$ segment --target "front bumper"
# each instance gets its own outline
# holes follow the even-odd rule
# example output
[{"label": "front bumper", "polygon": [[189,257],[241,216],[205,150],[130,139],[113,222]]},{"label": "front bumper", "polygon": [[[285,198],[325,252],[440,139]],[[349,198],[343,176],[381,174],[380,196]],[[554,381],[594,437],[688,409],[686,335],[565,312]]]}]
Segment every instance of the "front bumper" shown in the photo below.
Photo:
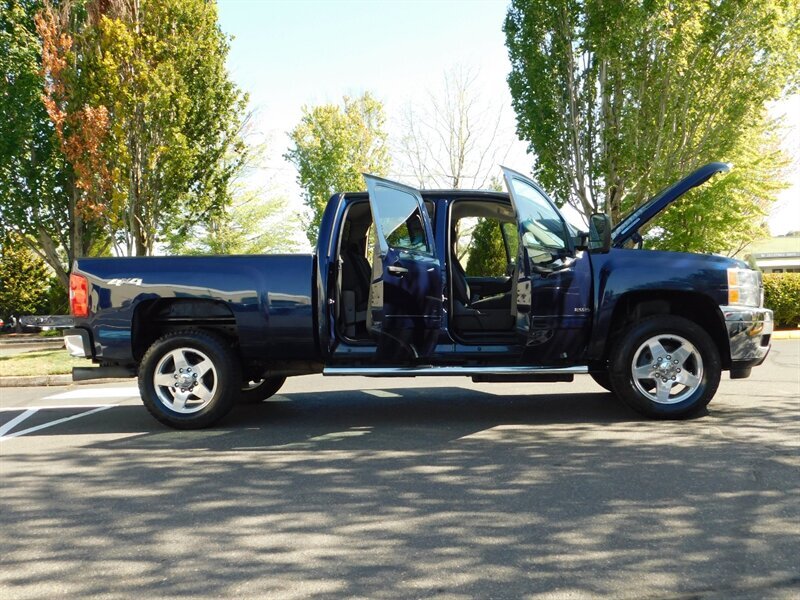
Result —
[{"label": "front bumper", "polygon": [[756,366],[762,363],[770,350],[770,341],[773,330],[773,313],[771,309],[761,308],[730,306],[720,306],[726,325],[730,347],[732,369]]}]

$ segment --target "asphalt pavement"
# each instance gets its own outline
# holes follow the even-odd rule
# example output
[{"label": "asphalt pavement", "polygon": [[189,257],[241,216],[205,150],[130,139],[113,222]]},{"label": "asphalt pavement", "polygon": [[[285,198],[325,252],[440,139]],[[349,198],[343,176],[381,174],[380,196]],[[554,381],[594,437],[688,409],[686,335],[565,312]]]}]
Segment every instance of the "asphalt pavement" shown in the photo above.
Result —
[{"label": "asphalt pavement", "polygon": [[259,406],[237,407],[216,429],[178,433],[159,424],[142,408],[134,383],[46,388],[0,388],[0,598],[94,597],[228,598],[797,598],[800,594],[800,340],[776,341],[767,362],[747,380],[724,380],[706,415],[687,421],[659,422],[640,418],[583,375],[571,384],[474,384],[462,378],[389,379],[301,377],[291,379],[274,399]]}]

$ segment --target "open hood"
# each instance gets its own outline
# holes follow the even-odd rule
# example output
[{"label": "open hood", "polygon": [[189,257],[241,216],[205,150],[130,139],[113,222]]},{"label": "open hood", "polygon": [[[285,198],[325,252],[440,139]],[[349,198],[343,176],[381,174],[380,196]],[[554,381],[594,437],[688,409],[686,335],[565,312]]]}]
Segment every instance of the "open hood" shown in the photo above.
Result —
[{"label": "open hood", "polygon": [[704,165],[662,191],[625,217],[614,228],[611,234],[613,247],[622,247],[627,241],[640,235],[639,230],[659,213],[688,191],[703,184],[716,174],[730,171],[731,165],[719,162],[715,162]]}]

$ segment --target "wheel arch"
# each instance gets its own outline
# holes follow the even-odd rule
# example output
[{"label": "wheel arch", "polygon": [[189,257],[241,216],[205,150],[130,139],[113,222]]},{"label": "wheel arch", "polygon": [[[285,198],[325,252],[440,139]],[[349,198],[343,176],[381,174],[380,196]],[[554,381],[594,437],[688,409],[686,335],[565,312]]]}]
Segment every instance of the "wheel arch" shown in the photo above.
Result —
[{"label": "wheel arch", "polygon": [[603,361],[607,360],[616,337],[631,324],[651,316],[660,315],[677,315],[695,323],[706,331],[713,341],[718,350],[723,370],[731,368],[730,348],[723,316],[715,302],[705,294],[690,291],[656,290],[628,292],[619,298],[612,313],[603,350]]},{"label": "wheel arch", "polygon": [[219,300],[188,298],[161,298],[141,302],[135,308],[132,321],[132,349],[134,358],[138,364],[147,350],[158,338],[171,331],[190,328],[211,331],[234,343],[238,340],[238,331],[234,314],[228,304]]}]

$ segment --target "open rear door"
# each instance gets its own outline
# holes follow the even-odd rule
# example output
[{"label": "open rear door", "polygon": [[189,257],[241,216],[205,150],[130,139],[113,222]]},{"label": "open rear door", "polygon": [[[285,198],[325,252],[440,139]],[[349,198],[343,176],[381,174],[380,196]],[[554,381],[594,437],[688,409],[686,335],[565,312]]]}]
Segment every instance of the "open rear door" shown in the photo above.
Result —
[{"label": "open rear door", "polygon": [[370,175],[365,175],[375,232],[375,244],[372,263],[372,273],[367,320],[368,329],[378,342],[377,360],[383,362],[412,362],[430,355],[435,347],[441,326],[443,309],[441,264],[436,255],[431,223],[421,195],[417,189]]}]

